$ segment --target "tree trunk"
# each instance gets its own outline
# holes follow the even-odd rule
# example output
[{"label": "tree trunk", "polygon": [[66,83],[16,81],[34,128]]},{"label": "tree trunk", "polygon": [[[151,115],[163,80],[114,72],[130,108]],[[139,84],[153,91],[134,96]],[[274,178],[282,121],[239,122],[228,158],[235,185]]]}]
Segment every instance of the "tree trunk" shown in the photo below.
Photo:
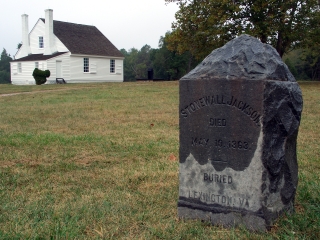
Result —
[{"label": "tree trunk", "polygon": [[188,72],[192,71],[191,70],[192,61],[193,57],[192,54],[189,53],[189,57],[188,66]]},{"label": "tree trunk", "polygon": [[265,35],[263,35],[260,37],[260,41],[263,43],[267,43],[267,36]]},{"label": "tree trunk", "polygon": [[319,57],[318,62],[316,65],[317,66],[316,73],[316,80],[317,78],[319,82],[320,80],[320,59]]},{"label": "tree trunk", "polygon": [[282,33],[280,32],[278,32],[278,37],[276,47],[276,49],[280,56],[282,59],[282,57],[284,53],[283,40]]}]

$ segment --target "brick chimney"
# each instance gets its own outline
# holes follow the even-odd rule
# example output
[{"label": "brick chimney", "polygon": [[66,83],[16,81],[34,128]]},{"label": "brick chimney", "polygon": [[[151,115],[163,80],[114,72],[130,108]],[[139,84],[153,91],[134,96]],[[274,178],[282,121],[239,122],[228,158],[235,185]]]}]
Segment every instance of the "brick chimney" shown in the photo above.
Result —
[{"label": "brick chimney", "polygon": [[53,33],[53,10],[51,9],[46,9],[45,12],[45,27],[44,46],[44,55],[50,55],[56,52],[57,52],[57,50],[55,44],[55,37]]},{"label": "brick chimney", "polygon": [[28,16],[27,14],[23,14],[22,16],[21,14],[22,20],[22,45],[20,49],[20,54],[23,56],[29,56],[27,55],[31,54],[30,44],[29,37],[28,18]]}]

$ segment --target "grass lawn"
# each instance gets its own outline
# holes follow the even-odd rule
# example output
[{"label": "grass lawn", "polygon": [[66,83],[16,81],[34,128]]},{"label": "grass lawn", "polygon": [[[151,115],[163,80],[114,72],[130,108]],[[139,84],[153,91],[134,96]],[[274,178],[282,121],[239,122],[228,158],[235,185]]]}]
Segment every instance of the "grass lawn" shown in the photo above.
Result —
[{"label": "grass lawn", "polygon": [[206,222],[188,220],[184,221],[177,218],[179,125],[178,120],[178,82],[139,82],[133,83],[79,84],[27,86],[0,85],[0,94],[10,94],[20,92],[24,94],[0,96],[0,239],[320,239],[320,82],[300,82],[304,99],[304,106],[298,141],[299,183],[296,199],[295,214],[281,217],[269,233],[251,233],[243,229],[227,229],[212,226]]}]

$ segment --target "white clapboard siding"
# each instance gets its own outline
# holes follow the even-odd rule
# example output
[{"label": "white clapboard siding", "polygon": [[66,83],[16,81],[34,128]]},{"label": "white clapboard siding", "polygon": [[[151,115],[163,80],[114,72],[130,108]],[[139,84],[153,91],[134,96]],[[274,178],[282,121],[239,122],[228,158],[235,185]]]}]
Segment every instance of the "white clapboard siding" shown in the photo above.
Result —
[{"label": "white clapboard siding", "polygon": [[[40,54],[44,53],[44,48],[39,48],[39,36],[40,36],[44,37],[45,33],[45,25],[42,20],[39,19],[36,24],[32,29],[30,33],[29,32],[30,49],[32,54]],[[15,54],[15,59],[18,59],[26,56],[21,55],[21,51],[18,51],[16,55]],[[24,47],[23,44],[22,47]]]},{"label": "white clapboard siding", "polygon": [[69,51],[63,43],[55,36],[54,35],[55,39],[56,47],[58,52],[67,52]]},{"label": "white clapboard siding", "polygon": [[[70,60],[69,62],[70,57],[70,53],[65,53],[67,54],[64,54],[48,60],[39,62],[39,69],[44,70],[50,70],[50,76],[47,80],[48,84],[57,82],[56,81],[56,61],[60,61],[63,63],[62,66],[62,76],[67,82],[70,78],[70,66],[69,68]],[[20,85],[24,85],[35,84],[35,81],[32,75],[33,72],[35,67],[35,62],[37,61],[23,61],[19,63],[21,63],[22,70],[21,74],[18,70],[18,66],[19,62],[12,62],[11,65],[11,72],[14,74],[11,74],[11,78],[12,84]]]},{"label": "white clapboard siding", "polygon": [[32,75],[34,68],[34,62],[21,62],[21,72],[19,72],[18,68],[19,62],[13,62],[15,63],[11,63],[11,71],[15,74],[11,74],[11,78],[12,84],[19,85],[24,85],[35,84],[35,81]]},{"label": "white clapboard siding", "polygon": [[52,58],[46,61],[47,64],[46,69],[50,70],[50,76],[47,80],[47,83],[50,84],[56,83],[56,76],[57,78],[56,69],[56,62],[59,61],[61,62],[61,77],[65,79],[67,82],[70,80],[70,53],[65,53],[67,54],[64,54],[54,58]]},{"label": "white clapboard siding", "polygon": [[10,64],[11,66],[11,75],[17,75],[18,72],[18,68],[17,63],[12,63]]},{"label": "white clapboard siding", "polygon": [[[123,73],[118,74],[114,73],[110,73],[110,59],[103,58],[99,57],[81,56],[72,56],[71,54],[70,61],[70,78],[69,82],[72,83],[98,82],[123,82]],[[89,65],[90,67],[89,72],[83,72],[83,57],[89,58]],[[123,59],[116,59],[116,65],[119,65],[123,66]],[[93,64],[95,66],[92,70]]]},{"label": "white clapboard siding", "polygon": [[45,62],[44,61],[40,61],[39,64],[39,69],[41,70],[45,70],[45,66],[44,68],[45,65]]},{"label": "white clapboard siding", "polygon": [[[71,83],[101,82],[123,82],[123,59],[115,59],[116,69],[116,73],[110,73],[110,59],[101,58],[89,57],[90,71],[89,73],[83,73],[83,57],[75,56],[71,56],[70,53],[67,53],[44,61],[39,61],[39,68],[42,70],[50,70],[51,75],[47,80],[47,84],[51,84],[55,83],[56,77],[56,62],[61,61],[62,72],[61,73],[66,82]],[[22,62],[21,61],[22,71],[20,74],[18,71],[18,66],[19,62],[15,62],[11,63],[12,79],[12,84],[20,84],[24,85],[29,84],[35,84],[32,74],[35,67],[35,61],[26,61]]]},{"label": "white clapboard siding", "polygon": [[30,41],[30,45],[31,53],[33,54],[37,54],[44,53],[44,48],[39,48],[39,36],[43,36],[44,39],[45,33],[45,25],[42,20],[39,19],[34,27],[31,31],[29,35]]},{"label": "white clapboard siding", "polygon": [[23,55],[24,50],[23,52],[24,46],[23,44],[17,51],[15,55],[14,54],[14,59],[18,59],[19,58],[25,57],[25,55]]},{"label": "white clapboard siding", "polygon": [[[34,27],[31,31],[29,35],[30,41],[30,45],[31,53],[34,54],[40,54],[44,53],[44,48],[39,48],[39,36],[43,36],[44,39],[45,35],[45,25],[43,21],[39,19]],[[58,52],[68,52],[68,50],[64,44],[55,36],[54,35],[56,48]],[[21,55],[22,51],[18,51],[15,56],[15,59],[18,59],[22,57],[26,57]]]}]

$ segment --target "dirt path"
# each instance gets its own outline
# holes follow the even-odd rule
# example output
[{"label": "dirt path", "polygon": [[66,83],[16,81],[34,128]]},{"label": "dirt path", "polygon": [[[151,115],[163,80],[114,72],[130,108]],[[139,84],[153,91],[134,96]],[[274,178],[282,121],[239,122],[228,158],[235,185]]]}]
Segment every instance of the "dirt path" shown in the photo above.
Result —
[{"label": "dirt path", "polygon": [[68,88],[62,89],[46,90],[37,91],[27,92],[22,92],[14,93],[0,94],[0,97],[4,97],[18,95],[27,94],[40,93],[49,92],[64,91],[71,90],[82,89],[91,88],[89,87],[84,87],[80,88]]},{"label": "dirt path", "polygon": [[[91,87],[84,87],[70,88],[58,89],[46,90],[36,91],[28,92],[24,92],[10,93],[0,94],[0,97],[5,97],[17,95],[26,94],[40,93],[47,92],[65,91],[70,90],[87,89],[96,88],[96,86],[95,86]],[[147,82],[149,83],[135,84],[138,85],[150,85],[153,83]]]}]

